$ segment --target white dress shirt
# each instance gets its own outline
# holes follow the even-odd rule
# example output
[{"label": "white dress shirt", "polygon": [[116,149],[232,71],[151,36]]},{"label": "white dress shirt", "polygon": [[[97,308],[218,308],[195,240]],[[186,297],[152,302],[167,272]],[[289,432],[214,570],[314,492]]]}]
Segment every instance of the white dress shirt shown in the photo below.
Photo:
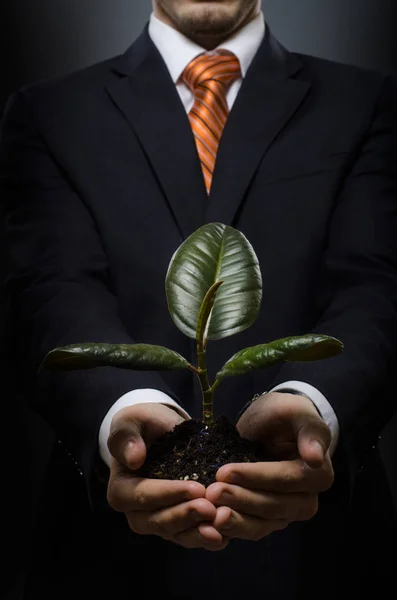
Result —
[{"label": "white dress shirt", "polygon": [[[149,25],[149,35],[160,53],[168,69],[187,114],[194,105],[194,96],[191,90],[182,82],[181,75],[190,62],[199,55],[203,53],[216,54],[217,49],[209,52],[202,48],[173,28],[159,20],[152,13]],[[234,81],[228,91],[227,98],[229,109],[231,109],[240,89],[242,82],[263,39],[265,31],[265,22],[262,11],[243,28],[221,45],[218,49],[227,50],[235,54],[240,62],[242,77]],[[152,402],[165,404],[175,407],[186,419],[190,416],[172,399],[161,391],[152,389],[137,389],[124,394],[111,408],[103,420],[99,434],[99,446],[100,454],[105,463],[110,466],[110,455],[107,445],[111,421],[114,415],[123,408],[140,403]],[[334,410],[320,391],[307,383],[298,381],[289,381],[275,387],[270,391],[279,391],[283,389],[292,389],[309,397],[316,407],[332,431],[332,442],[330,450],[331,456],[336,448],[339,434],[339,425]],[[258,390],[259,394],[265,390]]]}]

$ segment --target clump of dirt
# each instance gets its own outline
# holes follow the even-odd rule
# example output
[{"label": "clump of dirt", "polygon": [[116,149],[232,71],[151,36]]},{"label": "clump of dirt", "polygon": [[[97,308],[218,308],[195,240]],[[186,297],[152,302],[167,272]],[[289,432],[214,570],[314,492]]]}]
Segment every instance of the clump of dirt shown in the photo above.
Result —
[{"label": "clump of dirt", "polygon": [[212,426],[207,426],[196,420],[188,420],[176,426],[174,430],[165,434],[150,446],[145,463],[137,474],[146,477],[154,479],[189,480],[197,481],[207,487],[216,480],[216,473],[221,466],[231,463],[256,462],[267,460],[263,447],[242,438],[233,424],[225,417],[219,417]]}]

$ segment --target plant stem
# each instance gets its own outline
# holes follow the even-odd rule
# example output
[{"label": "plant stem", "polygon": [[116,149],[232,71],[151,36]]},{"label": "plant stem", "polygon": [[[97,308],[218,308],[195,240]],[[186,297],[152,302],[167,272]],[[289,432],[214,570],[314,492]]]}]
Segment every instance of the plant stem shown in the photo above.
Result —
[{"label": "plant stem", "polygon": [[207,391],[203,392],[203,421],[206,426],[212,425],[214,421],[213,412],[213,393],[210,387]]},{"label": "plant stem", "polygon": [[208,379],[208,375],[206,363],[206,348],[208,340],[206,336],[206,331],[217,293],[223,281],[216,281],[208,290],[202,302],[199,313],[197,322],[196,333],[198,364],[198,370],[197,374],[200,380],[203,398],[203,421],[205,425],[212,425],[214,421],[213,408],[213,402],[214,388],[211,387]]},{"label": "plant stem", "polygon": [[203,421],[205,425],[212,425],[214,420],[213,413],[213,390],[210,385],[208,377],[208,373],[206,365],[206,353],[200,340],[197,344],[198,366],[198,374],[202,388],[203,400]]},{"label": "plant stem", "polygon": [[211,388],[213,395],[219,385],[220,384],[220,380],[218,379],[217,378]]}]

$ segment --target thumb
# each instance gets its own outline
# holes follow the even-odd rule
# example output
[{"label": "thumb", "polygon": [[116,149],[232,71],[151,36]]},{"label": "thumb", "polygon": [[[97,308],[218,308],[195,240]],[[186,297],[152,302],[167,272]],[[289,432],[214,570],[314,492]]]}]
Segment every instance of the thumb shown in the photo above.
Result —
[{"label": "thumb", "polygon": [[121,464],[131,470],[136,470],[143,466],[146,459],[146,445],[142,437],[140,425],[133,421],[122,420],[121,422],[112,424],[110,433],[107,444],[111,455]]},{"label": "thumb", "polygon": [[329,428],[321,418],[313,416],[306,416],[303,421],[297,424],[297,440],[298,450],[301,458],[310,468],[321,468],[324,462],[325,456],[331,444],[331,432]]}]

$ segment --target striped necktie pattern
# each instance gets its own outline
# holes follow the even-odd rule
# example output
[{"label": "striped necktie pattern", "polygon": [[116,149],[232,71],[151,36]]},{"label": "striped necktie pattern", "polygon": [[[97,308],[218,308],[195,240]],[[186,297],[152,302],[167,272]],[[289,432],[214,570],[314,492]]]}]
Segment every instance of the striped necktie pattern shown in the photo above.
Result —
[{"label": "striped necktie pattern", "polygon": [[188,65],[183,74],[182,78],[184,82],[193,92],[195,99],[194,105],[189,114],[189,119],[195,139],[198,153],[202,168],[207,193],[210,193],[219,145],[229,112],[227,101],[227,92],[232,83],[241,76],[241,69],[239,61],[235,55],[225,51],[216,55],[202,54],[197,57]]}]

